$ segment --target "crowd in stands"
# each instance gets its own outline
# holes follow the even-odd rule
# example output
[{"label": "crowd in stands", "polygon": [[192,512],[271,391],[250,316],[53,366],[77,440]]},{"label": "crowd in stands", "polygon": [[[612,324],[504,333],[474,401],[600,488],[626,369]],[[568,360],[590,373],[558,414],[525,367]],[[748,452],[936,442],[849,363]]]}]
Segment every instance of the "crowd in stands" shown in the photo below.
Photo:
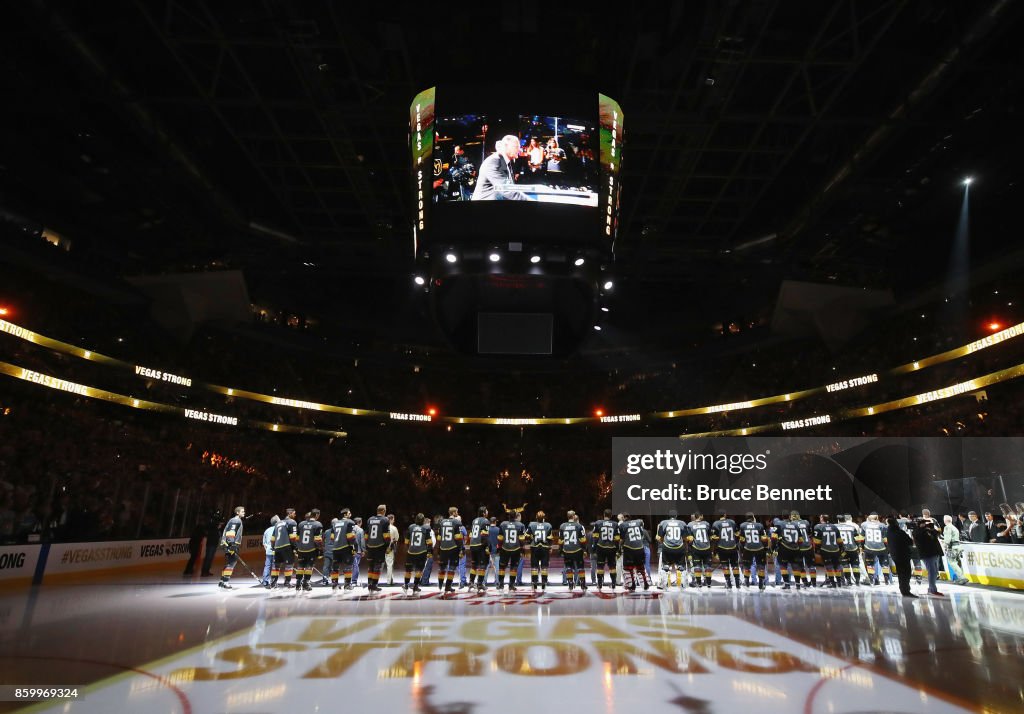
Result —
[{"label": "crowd in stands", "polygon": [[[5,543],[32,540],[83,540],[187,535],[196,520],[243,503],[259,523],[289,504],[301,510],[316,506],[331,514],[344,506],[369,514],[378,502],[386,502],[403,520],[419,510],[441,512],[453,503],[470,510],[482,501],[498,513],[504,506],[596,512],[610,502],[610,432],[602,426],[529,428],[507,428],[354,422],[346,439],[315,438],[205,424],[129,409],[12,380],[6,381],[0,411],[0,538]],[[946,427],[959,436],[999,433],[1020,423],[1021,388],[995,390],[984,405],[971,398],[932,403],[911,412],[893,413],[857,424],[859,431],[840,428],[808,430],[805,435],[880,435],[935,433]],[[1024,477],[1015,472],[996,485],[1000,500],[1024,500]],[[976,509],[984,506],[969,501],[980,496],[965,489],[961,500]]]},{"label": "crowd in stands", "polygon": [[378,501],[389,502],[406,518],[416,509],[439,510],[454,502],[486,501],[510,506],[541,502],[596,507],[601,499],[600,477],[610,462],[606,438],[585,429],[543,434],[504,430],[427,431],[417,426],[373,423],[358,426],[347,440],[306,437],[204,424],[121,407],[12,380],[5,381],[0,413],[0,542],[86,540],[187,535],[194,525],[216,509],[225,512],[242,502],[259,519],[288,505],[336,513],[343,505],[367,513]]}]

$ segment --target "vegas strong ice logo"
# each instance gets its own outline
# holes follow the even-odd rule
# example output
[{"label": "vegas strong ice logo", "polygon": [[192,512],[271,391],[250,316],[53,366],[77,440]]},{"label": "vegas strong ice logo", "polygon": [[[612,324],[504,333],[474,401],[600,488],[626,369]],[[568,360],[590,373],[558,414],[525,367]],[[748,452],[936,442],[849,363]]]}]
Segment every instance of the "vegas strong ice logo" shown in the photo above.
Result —
[{"label": "vegas strong ice logo", "polygon": [[[807,705],[806,710],[846,714],[868,710],[921,711],[922,693],[913,687],[799,643],[740,618],[724,615],[692,616],[657,600],[635,601],[637,607],[651,606],[650,614],[534,617],[491,613],[484,615],[426,615],[391,612],[387,616],[285,617],[144,667],[149,676],[129,673],[110,678],[90,689],[90,708],[112,712],[129,697],[140,710],[175,711],[183,694],[197,709],[252,714],[268,711],[279,698],[297,711],[310,711],[345,687],[373,680],[375,701],[384,711],[485,711],[493,706],[495,692],[529,691],[544,711],[557,711],[568,690],[578,711],[606,711],[609,702],[641,702],[651,710],[673,710],[684,686],[687,700],[707,711],[714,705],[728,711],[763,711],[765,692],[782,692]],[[929,696],[927,711],[937,714],[964,711]]]}]

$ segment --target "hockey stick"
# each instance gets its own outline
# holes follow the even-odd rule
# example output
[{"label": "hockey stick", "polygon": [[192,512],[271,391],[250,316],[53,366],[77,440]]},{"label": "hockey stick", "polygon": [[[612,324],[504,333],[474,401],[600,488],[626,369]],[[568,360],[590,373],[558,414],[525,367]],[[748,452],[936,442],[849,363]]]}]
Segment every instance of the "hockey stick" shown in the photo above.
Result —
[{"label": "hockey stick", "polygon": [[241,564],[251,577],[256,580],[258,584],[262,587],[263,585],[262,579],[256,576],[255,574],[240,555],[236,553],[236,558],[237,562]]}]

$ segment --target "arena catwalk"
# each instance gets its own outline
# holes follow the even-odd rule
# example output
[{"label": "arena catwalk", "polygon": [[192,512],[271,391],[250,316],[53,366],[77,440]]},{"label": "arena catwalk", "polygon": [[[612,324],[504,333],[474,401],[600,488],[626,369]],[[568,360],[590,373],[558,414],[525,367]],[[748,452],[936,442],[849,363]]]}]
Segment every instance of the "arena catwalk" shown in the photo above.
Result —
[{"label": "arena catwalk", "polygon": [[[537,595],[528,586],[512,592],[441,594],[433,583],[414,596],[392,586],[371,594],[364,585],[349,592],[316,586],[311,592],[266,589],[236,577],[234,590],[221,590],[214,581],[137,578],[71,585],[51,585],[0,595],[3,670],[5,684],[76,686],[78,697],[28,705],[27,711],[189,713],[215,712],[326,711],[375,705],[384,711],[455,714],[528,707],[531,712],[693,712],[784,711],[805,713],[1019,711],[1024,707],[1020,662],[1024,651],[1024,595],[974,587],[944,586],[945,598],[927,597],[924,585],[913,586],[920,599],[903,599],[893,586],[784,591],[780,588],[727,590],[719,579],[712,589],[570,591],[558,584]],[[7,701],[5,712],[27,707]]]}]

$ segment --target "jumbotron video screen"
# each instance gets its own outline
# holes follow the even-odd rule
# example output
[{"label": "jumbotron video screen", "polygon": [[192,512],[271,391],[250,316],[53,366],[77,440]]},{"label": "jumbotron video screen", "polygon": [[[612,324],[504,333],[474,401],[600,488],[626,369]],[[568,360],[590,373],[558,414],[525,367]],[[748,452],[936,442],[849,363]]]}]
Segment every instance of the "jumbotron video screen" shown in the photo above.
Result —
[{"label": "jumbotron video screen", "polygon": [[[527,115],[501,120],[480,114],[438,117],[437,133],[433,147],[433,197],[435,202],[513,200],[568,204],[597,208],[599,181],[597,130],[593,123],[585,120],[554,116]],[[514,128],[514,133],[503,133],[503,127]]]},{"label": "jumbotron video screen", "polygon": [[614,241],[618,220],[619,178],[623,139],[623,115],[618,103],[602,94],[562,93],[511,99],[484,89],[434,87],[418,94],[410,108],[410,137],[417,205],[416,240],[420,248],[435,239],[472,237],[484,231],[492,238],[516,233],[560,239],[571,237],[589,241],[601,238]]}]

